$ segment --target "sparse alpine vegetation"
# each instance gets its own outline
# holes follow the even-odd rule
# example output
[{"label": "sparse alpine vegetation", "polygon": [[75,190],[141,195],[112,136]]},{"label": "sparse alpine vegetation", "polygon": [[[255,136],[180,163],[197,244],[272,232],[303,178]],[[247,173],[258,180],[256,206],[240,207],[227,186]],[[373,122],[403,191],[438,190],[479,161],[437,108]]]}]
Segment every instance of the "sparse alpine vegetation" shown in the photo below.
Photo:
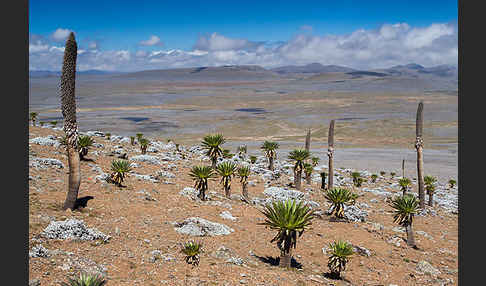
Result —
[{"label": "sparse alpine vegetation", "polygon": [[68,278],[68,282],[62,282],[61,285],[64,286],[102,286],[106,284],[108,282],[102,276],[85,273],[80,273],[79,277],[73,278]]},{"label": "sparse alpine vegetation", "polygon": [[325,192],[324,196],[332,205],[329,212],[330,216],[334,214],[336,218],[340,218],[340,219],[344,218],[344,205],[352,205],[356,202],[357,195],[352,193],[348,189],[342,188],[334,188]]},{"label": "sparse alpine vegetation", "polygon": [[208,189],[208,181],[209,179],[214,177],[215,175],[213,168],[209,166],[193,166],[189,174],[190,177],[194,180],[195,184],[194,183],[194,188],[199,191],[198,196],[201,200],[205,201],[206,199],[206,192]]},{"label": "sparse alpine vegetation", "polygon": [[226,198],[230,198],[231,194],[231,180],[232,178],[235,174],[237,170],[237,166],[236,163],[230,161],[226,161],[217,165],[216,170],[220,177],[221,175],[221,180],[220,182],[224,187],[225,194]]},{"label": "sparse alpine vegetation", "polygon": [[301,190],[301,184],[302,172],[304,168],[304,161],[310,157],[310,152],[304,149],[296,149],[292,151],[291,151],[288,157],[290,160],[294,160],[295,161],[294,170],[294,185],[297,190]]},{"label": "sparse alpine vegetation", "polygon": [[110,179],[113,183],[119,187],[122,187],[122,184],[126,176],[131,170],[130,164],[128,161],[124,160],[114,160],[111,165],[111,169],[112,173],[111,174]]},{"label": "sparse alpine vegetation", "polygon": [[208,156],[211,160],[213,169],[216,169],[216,166],[218,158],[223,156],[223,151],[222,146],[226,141],[222,134],[217,134],[215,135],[208,135],[204,137],[202,143],[201,141],[202,146],[206,151],[206,156]]},{"label": "sparse alpine vegetation", "polygon": [[328,260],[328,267],[330,271],[330,277],[334,279],[341,279],[341,272],[345,271],[348,262],[350,257],[353,253],[353,249],[352,245],[344,241],[335,241],[328,246],[331,250],[331,254]]},{"label": "sparse alpine vegetation", "polygon": [[414,215],[417,214],[419,207],[419,202],[415,196],[411,194],[408,194],[398,197],[391,202],[391,206],[394,210],[394,222],[405,228],[407,235],[407,244],[411,247],[416,247],[412,226]]},{"label": "sparse alpine vegetation", "polygon": [[186,263],[191,265],[194,267],[199,265],[200,259],[200,255],[203,251],[202,247],[203,247],[202,243],[193,241],[188,241],[182,245],[181,252],[185,255],[185,259]]},{"label": "sparse alpine vegetation", "polygon": [[274,161],[277,157],[277,155],[276,151],[279,147],[279,144],[276,142],[268,141],[264,141],[264,142],[260,148],[264,151],[266,158],[267,156],[268,162],[268,169],[272,171],[274,170]]},{"label": "sparse alpine vegetation", "polygon": [[91,137],[86,135],[87,136],[79,136],[78,139],[78,144],[80,159],[84,161],[85,157],[88,153],[88,148],[93,145],[94,141]]}]

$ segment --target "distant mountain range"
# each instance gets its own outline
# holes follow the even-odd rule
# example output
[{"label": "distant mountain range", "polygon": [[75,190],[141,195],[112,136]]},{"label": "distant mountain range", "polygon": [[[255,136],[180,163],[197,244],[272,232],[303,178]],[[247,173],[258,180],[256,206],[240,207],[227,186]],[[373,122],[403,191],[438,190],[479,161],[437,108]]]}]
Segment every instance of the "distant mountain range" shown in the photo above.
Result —
[{"label": "distant mountain range", "polygon": [[[431,78],[441,80],[457,80],[458,76],[458,71],[457,67],[446,65],[433,66],[427,68],[417,64],[412,63],[405,65],[399,65],[384,69],[359,70],[348,67],[333,65],[323,65],[319,63],[312,63],[307,65],[299,66],[292,65],[266,69],[257,65],[230,65],[215,67],[203,67],[170,69],[150,70],[135,72],[112,72],[97,70],[90,70],[78,72],[81,75],[106,75],[118,78],[149,79],[156,79],[173,81],[194,80],[225,81],[254,80],[265,80],[294,77],[319,79],[327,74],[340,75],[344,78],[375,77],[387,77],[414,78],[426,79]],[[32,78],[53,77],[60,77],[61,71],[30,71],[28,75]]]}]

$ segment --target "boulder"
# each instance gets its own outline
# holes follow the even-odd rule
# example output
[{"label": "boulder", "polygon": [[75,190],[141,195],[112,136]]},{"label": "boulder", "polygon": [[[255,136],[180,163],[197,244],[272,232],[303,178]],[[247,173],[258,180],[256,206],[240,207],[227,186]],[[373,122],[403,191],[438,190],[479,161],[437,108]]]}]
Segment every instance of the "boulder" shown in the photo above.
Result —
[{"label": "boulder", "polygon": [[174,223],[175,229],[177,232],[193,236],[211,236],[228,235],[235,231],[231,228],[225,225],[213,222],[207,220],[202,218],[196,217],[191,217],[184,220],[183,222],[179,223],[178,222]]}]

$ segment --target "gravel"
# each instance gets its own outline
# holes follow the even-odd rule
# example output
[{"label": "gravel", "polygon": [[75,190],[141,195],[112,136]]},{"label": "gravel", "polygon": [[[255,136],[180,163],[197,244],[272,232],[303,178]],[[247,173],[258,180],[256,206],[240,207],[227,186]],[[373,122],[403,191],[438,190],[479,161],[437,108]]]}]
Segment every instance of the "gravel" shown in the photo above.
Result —
[{"label": "gravel", "polygon": [[46,158],[31,158],[29,161],[29,167],[33,167],[38,168],[45,169],[49,167],[51,167],[61,169],[65,167],[63,163],[59,160],[58,159]]},{"label": "gravel", "polygon": [[50,256],[49,250],[40,244],[35,246],[32,249],[29,253],[29,257],[34,258],[40,257],[45,258],[46,258]]},{"label": "gravel", "polygon": [[183,234],[187,234],[193,236],[211,236],[228,235],[234,231],[234,229],[230,228],[226,225],[213,222],[207,220],[202,218],[196,217],[192,217],[185,219],[182,223],[175,222],[174,225],[176,231]]},{"label": "gravel", "polygon": [[58,137],[52,136],[54,135],[50,135],[46,137],[37,137],[29,140],[29,143],[32,143],[45,146],[51,146],[58,147],[61,145],[57,138]]}]

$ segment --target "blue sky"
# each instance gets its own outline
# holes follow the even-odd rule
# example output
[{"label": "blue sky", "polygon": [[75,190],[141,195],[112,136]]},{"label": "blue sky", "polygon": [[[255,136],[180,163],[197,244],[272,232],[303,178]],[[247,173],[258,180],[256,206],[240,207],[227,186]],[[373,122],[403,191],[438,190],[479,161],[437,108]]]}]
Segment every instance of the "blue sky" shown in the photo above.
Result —
[{"label": "blue sky", "polygon": [[[272,66],[288,64],[301,64],[314,61],[326,64],[334,61],[329,57],[318,58],[311,49],[314,42],[314,49],[333,48],[332,44],[328,43],[330,39],[339,38],[339,43],[355,41],[349,45],[359,47],[362,54],[353,61],[342,61],[342,65],[370,66],[373,61],[363,50],[363,37],[357,45],[355,35],[361,31],[372,34],[389,25],[402,34],[394,36],[408,39],[422,31],[422,38],[428,35],[442,45],[441,52],[450,55],[452,46],[445,50],[443,46],[455,41],[443,37],[457,37],[457,1],[164,1],[63,1],[51,0],[47,1],[29,1],[29,23],[30,43],[36,46],[31,49],[31,69],[40,69],[44,64],[47,70],[59,68],[59,51],[50,47],[63,47],[62,37],[68,31],[74,31],[80,48],[86,50],[85,57],[89,59],[89,66],[97,67],[94,57],[99,59],[99,67],[123,70],[141,70],[145,64],[152,68],[187,66],[200,64],[217,65],[223,62],[246,64],[262,62],[261,66]],[[43,56],[52,56],[52,62],[47,62],[35,53],[46,52],[45,45],[51,54]],[[436,56],[421,60],[423,65],[440,63]],[[386,59],[395,58],[395,62],[407,60],[396,55],[382,55]],[[283,53],[286,47],[296,54],[302,53],[301,57]],[[156,52],[178,50],[179,54],[170,55]],[[448,55],[443,64],[450,64],[454,62]],[[199,49],[208,53],[186,54]],[[394,40],[389,37],[382,38],[376,37],[377,41]],[[410,60],[419,59],[410,51]],[[301,44],[303,50],[292,49]],[[145,61],[138,61],[142,55],[146,57]],[[379,63],[383,65],[394,60],[388,60]],[[437,52],[438,48],[433,46],[429,49]],[[339,57],[346,58],[345,54],[335,54]],[[443,27],[452,27],[453,33]],[[374,53],[371,49],[367,54]]]}]

